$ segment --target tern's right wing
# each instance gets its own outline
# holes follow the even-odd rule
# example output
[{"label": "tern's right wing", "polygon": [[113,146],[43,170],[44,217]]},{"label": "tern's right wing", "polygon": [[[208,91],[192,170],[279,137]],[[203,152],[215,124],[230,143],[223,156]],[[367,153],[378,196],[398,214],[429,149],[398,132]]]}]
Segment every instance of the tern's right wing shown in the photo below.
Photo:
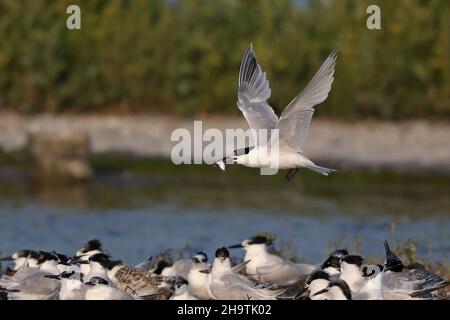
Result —
[{"label": "tern's right wing", "polygon": [[[285,290],[280,290],[258,289],[254,287],[255,284],[244,276],[239,274],[233,273],[225,274],[220,277],[222,284],[222,292],[227,298],[233,300],[275,300],[277,296],[281,294]],[[217,285],[215,290],[218,290]],[[223,291],[227,291],[225,294]]]},{"label": "tern's right wing", "polygon": [[273,282],[282,286],[294,285],[296,283],[303,280],[303,281],[317,268],[312,265],[299,265],[286,261],[281,264],[276,265],[268,267],[257,267],[257,276],[262,280],[269,280]]},{"label": "tern's right wing", "polygon": [[59,280],[50,279],[45,277],[49,273],[40,272],[36,272],[31,274],[15,285],[14,285],[7,289],[17,290],[22,294],[28,295],[29,294],[39,295],[46,296],[51,296],[55,294],[59,291],[61,285]]}]

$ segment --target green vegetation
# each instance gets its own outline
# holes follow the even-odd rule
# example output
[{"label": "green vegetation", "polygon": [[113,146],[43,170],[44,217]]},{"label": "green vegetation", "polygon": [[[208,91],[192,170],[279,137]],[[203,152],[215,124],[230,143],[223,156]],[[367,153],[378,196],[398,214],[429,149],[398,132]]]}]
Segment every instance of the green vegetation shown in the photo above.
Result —
[{"label": "green vegetation", "polygon": [[66,27],[66,8],[73,1],[24,0],[20,1],[1,1],[0,6],[0,107],[26,112],[83,112],[115,107],[128,111],[162,112],[177,115],[192,115],[206,113],[237,113],[235,105],[238,67],[248,42],[253,42],[260,61],[272,82],[273,95],[270,101],[279,111],[298,93],[333,48],[341,51],[333,90],[324,107],[320,109],[320,116],[347,118],[362,118],[373,117],[387,119],[450,117],[450,13],[448,0],[423,1],[418,0],[378,1],[382,11],[382,30],[367,30],[366,25],[366,7],[374,1],[335,0],[331,1],[312,1],[304,6],[289,0],[256,1],[234,0],[110,0],[80,0],[82,29],[70,32]]}]

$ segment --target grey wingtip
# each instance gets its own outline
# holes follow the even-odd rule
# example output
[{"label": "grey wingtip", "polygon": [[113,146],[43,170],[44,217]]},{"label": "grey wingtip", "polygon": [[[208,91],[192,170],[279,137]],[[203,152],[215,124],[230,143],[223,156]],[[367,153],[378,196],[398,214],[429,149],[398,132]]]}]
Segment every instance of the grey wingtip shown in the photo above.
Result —
[{"label": "grey wingtip", "polygon": [[339,50],[337,49],[333,49],[329,55],[328,58],[331,59],[336,60],[339,54]]},{"label": "grey wingtip", "polygon": [[330,56],[337,57],[339,54],[339,50],[337,49],[333,49],[330,55]]},{"label": "grey wingtip", "polygon": [[243,60],[245,59],[245,56],[252,55],[250,56],[254,56],[253,44],[254,43],[250,42],[245,52]]}]

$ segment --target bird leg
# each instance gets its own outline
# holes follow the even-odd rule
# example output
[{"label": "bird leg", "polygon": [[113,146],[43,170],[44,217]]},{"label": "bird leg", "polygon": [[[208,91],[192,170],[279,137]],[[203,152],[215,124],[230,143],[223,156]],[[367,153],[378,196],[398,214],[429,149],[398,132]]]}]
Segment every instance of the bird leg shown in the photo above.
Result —
[{"label": "bird leg", "polygon": [[128,293],[128,290],[130,290],[130,293],[134,295],[137,295],[136,291],[128,285],[127,285],[124,291]]},{"label": "bird leg", "polygon": [[290,168],[286,175],[284,179],[285,184],[286,183],[289,183],[290,181],[297,172],[300,169],[296,168],[292,168],[291,170]]}]

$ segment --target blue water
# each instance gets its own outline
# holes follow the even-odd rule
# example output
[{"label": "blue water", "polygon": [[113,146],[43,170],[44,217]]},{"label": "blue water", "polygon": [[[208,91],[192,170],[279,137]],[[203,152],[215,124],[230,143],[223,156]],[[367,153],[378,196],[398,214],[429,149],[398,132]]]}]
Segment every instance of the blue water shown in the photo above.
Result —
[{"label": "blue water", "polygon": [[[133,173],[110,171],[97,173],[93,181],[86,184],[68,184],[53,186],[34,182],[24,171],[0,170],[0,250],[6,255],[23,248],[55,250],[71,255],[87,240],[98,238],[104,243],[104,247],[116,258],[132,264],[170,248],[175,256],[182,249],[202,249],[212,256],[216,248],[237,243],[259,232],[270,232],[277,236],[275,248],[282,247],[301,261],[319,263],[332,248],[346,246],[352,251],[382,262],[384,239],[403,246],[410,238],[415,241],[420,259],[445,262],[450,251],[450,186],[445,178],[379,176],[363,173],[355,174],[342,172],[326,178],[312,173],[301,173],[288,185],[283,185],[281,176],[262,177],[250,170],[238,169],[221,173],[214,167],[174,167],[163,163],[151,168],[150,173]],[[239,257],[243,254],[237,249],[233,254]]]},{"label": "blue water", "polygon": [[[390,228],[391,216],[370,217],[370,223],[365,219],[356,219],[351,217],[319,218],[280,214],[276,212],[259,213],[252,210],[230,210],[220,211],[184,209],[176,206],[159,206],[144,208],[102,210],[90,208],[62,208],[30,204],[22,207],[0,207],[1,224],[0,229],[0,242],[5,253],[9,253],[20,248],[51,249],[71,254],[86,240],[97,238],[102,240],[106,249],[115,257],[130,263],[136,263],[146,257],[169,248],[173,249],[175,254],[188,243],[193,249],[201,249],[212,255],[217,247],[234,244],[247,236],[263,231],[273,232],[278,236],[276,246],[292,241],[293,245],[292,249],[300,260],[312,262],[320,262],[330,247],[330,242],[342,235],[347,234],[342,244],[348,244],[353,249],[355,236],[361,239],[361,252],[364,256],[381,257],[383,253],[382,240],[387,239],[393,241]],[[425,259],[440,259],[449,252],[449,241],[450,219],[443,217],[438,217],[413,220],[401,216],[396,221],[396,236],[403,242],[412,237],[418,244],[418,255]],[[235,255],[240,256],[242,252],[236,251]]]}]

